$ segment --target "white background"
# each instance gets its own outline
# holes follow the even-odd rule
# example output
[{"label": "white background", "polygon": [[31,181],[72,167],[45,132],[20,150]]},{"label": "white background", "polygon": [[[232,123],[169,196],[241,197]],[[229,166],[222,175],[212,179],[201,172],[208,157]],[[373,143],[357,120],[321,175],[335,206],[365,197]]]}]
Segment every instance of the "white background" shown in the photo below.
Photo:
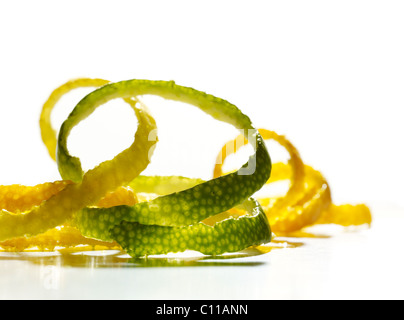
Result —
[{"label": "white background", "polygon": [[[70,79],[80,77],[100,77],[114,81],[136,78],[163,80],[174,80],[179,84],[196,88],[229,100],[250,116],[256,126],[271,129],[287,136],[297,146],[305,162],[322,171],[329,180],[336,202],[362,202],[403,206],[404,180],[402,136],[404,132],[401,113],[404,103],[404,19],[404,4],[400,1],[95,1],[41,1],[2,1],[0,5],[0,112],[1,184],[22,183],[32,184],[58,179],[58,173],[42,145],[39,133],[38,120],[42,104],[53,89]],[[155,151],[171,166],[160,173],[189,175],[206,177],[211,174],[212,163],[222,143],[233,136],[233,132],[219,135],[221,126],[197,111],[173,107],[158,109],[164,102],[151,100],[149,107],[159,121],[161,143]],[[118,130],[127,116],[116,116],[97,123],[115,131],[106,134],[115,149],[100,145],[93,151],[85,151],[93,144],[102,143],[102,126],[95,126],[95,135],[81,135],[82,149],[75,149],[84,160],[102,149],[110,150],[108,155],[98,154],[97,161],[111,157],[131,142],[132,135]],[[81,91],[54,112],[56,128],[85,92]],[[211,147],[203,156],[190,146],[193,140],[206,137],[200,149]],[[183,145],[189,147],[189,162],[183,154]],[[171,126],[173,132],[169,139],[164,128]],[[276,161],[278,150],[274,149],[271,154]],[[186,137],[180,137],[179,124]]]},{"label": "white background", "polygon": [[[378,211],[379,217],[389,210],[402,215],[404,188],[403,152],[404,60],[404,1],[223,1],[75,1],[0,1],[0,184],[33,184],[60,179],[57,170],[41,141],[38,121],[42,105],[52,90],[69,79],[80,77],[99,77],[115,81],[133,79],[175,80],[179,84],[196,88],[229,100],[250,116],[256,127],[264,127],[285,135],[297,146],[305,162],[324,173],[330,183],[335,202],[365,202],[372,207],[389,209]],[[388,220],[377,220],[370,232],[341,235],[334,239],[312,239],[303,249],[281,250],[262,257],[267,262],[261,269],[245,268],[164,269],[164,274],[151,269],[110,271],[56,267],[60,290],[42,292],[38,287],[44,270],[14,259],[16,267],[6,258],[0,266],[4,273],[0,298],[20,297],[24,292],[30,297],[109,297],[116,292],[114,297],[157,298],[175,297],[230,298],[266,298],[348,297],[360,297],[401,297],[403,260],[400,234],[402,220]],[[158,123],[161,137],[149,173],[179,174],[209,178],[216,155],[223,143],[234,136],[234,130],[209,118],[194,108],[149,97],[144,97]],[[123,103],[113,102],[100,109],[73,131],[69,143],[72,153],[79,155],[88,168],[100,161],[110,158],[131,143],[136,124],[134,116]],[[88,90],[78,90],[62,100],[53,116],[56,129],[76,103]],[[271,156],[275,161],[285,156],[277,146],[269,144]],[[233,279],[249,279],[246,272],[261,277],[255,282],[243,281],[244,287]],[[195,292],[193,283],[207,286]],[[16,281],[22,274],[25,280],[16,287]],[[177,282],[186,272],[188,282]],[[139,290],[128,288],[129,283]],[[376,276],[383,269],[383,276]]]}]

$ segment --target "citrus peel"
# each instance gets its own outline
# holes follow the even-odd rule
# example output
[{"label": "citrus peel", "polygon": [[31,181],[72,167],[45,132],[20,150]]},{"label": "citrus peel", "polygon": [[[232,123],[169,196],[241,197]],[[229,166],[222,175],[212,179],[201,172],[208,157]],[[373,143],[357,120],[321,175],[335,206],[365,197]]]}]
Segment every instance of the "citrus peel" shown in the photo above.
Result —
[{"label": "citrus peel", "polygon": [[[287,192],[283,196],[273,197],[262,197],[258,199],[267,215],[273,232],[277,234],[285,234],[301,230],[306,227],[318,224],[335,224],[346,226],[370,225],[372,221],[370,210],[365,204],[354,205],[350,204],[337,205],[333,203],[329,184],[322,174],[308,165],[304,164],[298,151],[295,147],[285,136],[279,135],[275,132],[261,128],[259,130],[264,140],[274,140],[284,147],[289,154],[289,161],[286,163],[280,162],[272,164],[272,173],[271,178],[266,182],[269,184],[284,180],[291,181]],[[246,142],[236,143],[244,138],[240,136],[226,143],[216,158],[222,161],[217,160],[214,170],[214,178],[223,175],[223,167],[225,159],[230,155],[236,153]]]},{"label": "citrus peel", "polygon": [[[0,187],[0,246],[9,249],[22,250],[34,246],[41,248],[53,249],[58,246],[67,247],[87,244],[93,247],[112,248],[120,247],[134,257],[155,254],[193,250],[212,255],[236,251],[270,242],[272,237],[272,230],[278,232],[292,232],[317,223],[337,223],[344,225],[371,223],[371,215],[367,206],[333,205],[328,183],[319,172],[304,164],[297,150],[286,138],[268,130],[254,128],[250,119],[235,106],[227,101],[189,87],[180,86],[171,81],[132,80],[113,83],[103,79],[82,78],[70,81],[53,91],[43,107],[40,119],[41,136],[49,154],[57,163],[62,180],[31,187],[15,185]],[[221,168],[228,153],[222,153],[225,148],[235,154],[240,146],[235,140],[226,144],[220,155],[223,161],[215,166],[213,179],[208,181],[175,176],[164,177],[140,175],[148,165],[156,143],[155,133],[157,126],[148,109],[138,98],[143,95],[154,95],[195,106],[220,121],[228,123],[242,131],[243,145],[249,143],[255,152],[242,167],[236,171],[224,174]],[[133,109],[138,120],[138,125],[133,144],[113,158],[102,163],[86,172],[82,170],[80,159],[70,154],[67,147],[68,136],[73,128],[93,113],[96,108],[109,101],[121,97]],[[60,128],[58,137],[51,124],[51,112],[62,96],[72,90],[80,87],[97,87],[78,103]],[[283,197],[254,199],[253,196],[264,184],[281,180],[290,180],[289,190]],[[272,164],[264,140],[277,140],[290,154],[289,162]]]}]

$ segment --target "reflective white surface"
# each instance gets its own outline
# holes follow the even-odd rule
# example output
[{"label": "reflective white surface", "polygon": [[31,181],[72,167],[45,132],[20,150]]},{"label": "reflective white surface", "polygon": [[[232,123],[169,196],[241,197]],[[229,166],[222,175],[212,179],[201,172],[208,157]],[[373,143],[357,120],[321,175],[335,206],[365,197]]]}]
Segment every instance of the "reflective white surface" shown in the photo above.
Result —
[{"label": "reflective white surface", "polygon": [[0,253],[0,299],[7,299],[404,299],[404,278],[402,274],[404,259],[401,236],[404,219],[404,210],[374,209],[375,220],[371,229],[342,229],[338,227],[312,229],[313,237],[291,238],[277,238],[270,253],[259,254],[254,250],[246,251],[243,256],[214,259],[194,254],[187,256],[154,257],[147,260],[131,261],[127,255],[116,251],[69,253],[50,252],[46,253]]}]

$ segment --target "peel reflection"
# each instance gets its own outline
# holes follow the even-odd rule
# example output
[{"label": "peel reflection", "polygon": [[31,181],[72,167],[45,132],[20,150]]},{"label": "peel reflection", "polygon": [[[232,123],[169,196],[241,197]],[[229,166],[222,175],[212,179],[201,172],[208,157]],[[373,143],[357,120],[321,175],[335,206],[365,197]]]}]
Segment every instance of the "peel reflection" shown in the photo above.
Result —
[{"label": "peel reflection", "polygon": [[78,249],[62,249],[55,251],[34,251],[14,252],[6,251],[0,252],[0,260],[15,260],[24,261],[42,266],[70,267],[87,268],[102,268],[159,267],[178,267],[231,266],[260,266],[266,262],[254,261],[239,258],[244,258],[260,256],[275,250],[300,247],[304,243],[285,240],[280,240],[274,239],[271,244],[247,248],[243,251],[215,256],[203,255],[197,252],[187,251],[180,254],[173,254],[150,256],[139,258],[132,258],[122,250],[94,250],[90,247],[85,247]]}]

